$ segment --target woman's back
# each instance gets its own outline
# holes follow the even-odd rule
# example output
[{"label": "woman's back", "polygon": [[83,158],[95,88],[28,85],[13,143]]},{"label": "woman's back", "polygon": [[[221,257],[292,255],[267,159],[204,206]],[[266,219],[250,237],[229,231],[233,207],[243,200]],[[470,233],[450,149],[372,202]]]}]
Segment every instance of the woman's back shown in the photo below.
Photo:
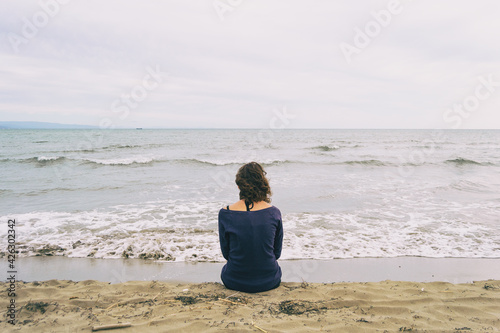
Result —
[{"label": "woman's back", "polygon": [[247,292],[257,292],[269,290],[279,286],[281,279],[281,269],[276,260],[281,256],[283,233],[281,214],[278,208],[270,205],[271,189],[264,170],[261,165],[255,162],[250,162],[239,168],[234,181],[238,187],[240,201],[219,211],[219,234],[221,250],[227,262],[222,269],[221,278],[225,286],[230,289]]},{"label": "woman's back", "polygon": [[221,209],[219,213],[219,233],[221,249],[224,257],[228,261],[222,270],[221,277],[227,288],[249,292],[257,292],[272,289],[279,285],[281,278],[281,270],[277,262],[281,254],[283,234],[281,212],[274,205],[263,209],[247,211],[225,209]]}]

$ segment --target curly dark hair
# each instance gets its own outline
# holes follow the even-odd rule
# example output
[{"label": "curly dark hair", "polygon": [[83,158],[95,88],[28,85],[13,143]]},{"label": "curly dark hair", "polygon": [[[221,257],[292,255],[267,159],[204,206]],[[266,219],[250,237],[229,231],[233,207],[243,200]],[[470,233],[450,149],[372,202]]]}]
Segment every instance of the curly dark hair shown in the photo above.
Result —
[{"label": "curly dark hair", "polygon": [[253,205],[253,203],[263,201],[270,203],[271,201],[270,197],[272,194],[268,179],[266,177],[266,173],[260,164],[256,162],[251,162],[241,166],[237,173],[235,181],[240,190],[239,199],[244,199],[247,205]]}]

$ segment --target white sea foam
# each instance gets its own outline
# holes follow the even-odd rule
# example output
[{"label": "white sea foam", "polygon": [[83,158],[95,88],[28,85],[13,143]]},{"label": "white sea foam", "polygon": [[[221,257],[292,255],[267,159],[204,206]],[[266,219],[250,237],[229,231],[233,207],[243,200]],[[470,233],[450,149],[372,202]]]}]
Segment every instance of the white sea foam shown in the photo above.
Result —
[{"label": "white sea foam", "polygon": [[58,159],[62,159],[65,157],[57,156],[41,156],[37,157],[37,159],[39,162],[51,161],[60,160]]},{"label": "white sea foam", "polygon": [[154,161],[155,161],[155,159],[151,157],[143,156],[138,156],[136,157],[119,158],[111,159],[84,159],[87,161],[98,164],[107,165],[121,165],[142,164],[148,164]]},{"label": "white sea foam", "polygon": [[[240,165],[247,163],[252,161],[252,158],[248,158],[234,159],[226,159],[222,158],[214,159],[204,159],[200,158],[196,159],[193,159],[193,161],[203,163],[209,164],[217,166]],[[269,159],[259,159],[259,163],[263,165],[269,165],[274,164],[285,163],[288,161],[284,160],[277,159],[273,159],[267,158]]]},{"label": "white sea foam", "polygon": [[[164,255],[158,259],[181,261],[222,261],[217,232],[217,213],[223,203],[216,202],[203,204],[192,202],[168,201],[158,201],[135,205],[120,205],[107,210],[96,210],[73,213],[59,212],[41,212],[17,215],[18,246],[23,256],[46,254],[76,257],[116,258],[121,257],[139,258],[145,256]],[[365,209],[357,213],[293,213],[283,215],[285,233],[282,259],[299,259],[303,258],[320,259],[366,257],[423,256],[428,257],[480,257],[485,258],[500,257],[500,237],[493,229],[486,226],[457,219],[452,209],[438,220],[433,217],[434,212],[405,214],[387,209]],[[7,244],[5,230],[0,230],[1,244]],[[478,207],[468,207],[475,211]]]}]

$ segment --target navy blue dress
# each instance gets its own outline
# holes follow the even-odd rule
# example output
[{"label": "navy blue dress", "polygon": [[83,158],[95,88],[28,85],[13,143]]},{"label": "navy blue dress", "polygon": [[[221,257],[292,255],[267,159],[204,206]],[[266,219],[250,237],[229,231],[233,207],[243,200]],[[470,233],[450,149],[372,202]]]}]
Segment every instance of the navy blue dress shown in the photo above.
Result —
[{"label": "navy blue dress", "polygon": [[218,216],[219,236],[222,254],[227,261],[221,272],[221,278],[225,286],[230,289],[246,292],[259,292],[273,289],[279,286],[281,279],[281,269],[277,261],[281,255],[283,235],[281,212],[278,208],[272,206],[265,209],[253,211],[237,211],[225,209],[221,209]]}]

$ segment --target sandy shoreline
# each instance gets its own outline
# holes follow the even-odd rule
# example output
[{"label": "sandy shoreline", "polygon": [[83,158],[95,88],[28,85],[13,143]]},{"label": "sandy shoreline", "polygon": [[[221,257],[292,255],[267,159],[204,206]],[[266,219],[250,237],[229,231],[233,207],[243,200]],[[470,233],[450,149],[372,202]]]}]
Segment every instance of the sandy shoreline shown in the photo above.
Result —
[{"label": "sandy shoreline", "polygon": [[[18,283],[16,302],[18,323],[13,326],[7,323],[4,310],[0,324],[1,332],[29,331],[52,332],[91,332],[93,327],[118,324],[131,324],[131,326],[113,330],[113,332],[215,332],[220,331],[265,332],[356,332],[439,331],[460,332],[481,331],[492,332],[500,330],[500,280],[477,281],[469,284],[455,284],[440,282],[425,283],[388,281],[364,283],[284,283],[276,290],[255,294],[230,291],[218,283],[181,284],[153,281],[133,281],[115,284],[90,280],[77,282],[58,280],[40,282]],[[9,303],[8,283],[1,283],[1,308],[5,309]]]}]

